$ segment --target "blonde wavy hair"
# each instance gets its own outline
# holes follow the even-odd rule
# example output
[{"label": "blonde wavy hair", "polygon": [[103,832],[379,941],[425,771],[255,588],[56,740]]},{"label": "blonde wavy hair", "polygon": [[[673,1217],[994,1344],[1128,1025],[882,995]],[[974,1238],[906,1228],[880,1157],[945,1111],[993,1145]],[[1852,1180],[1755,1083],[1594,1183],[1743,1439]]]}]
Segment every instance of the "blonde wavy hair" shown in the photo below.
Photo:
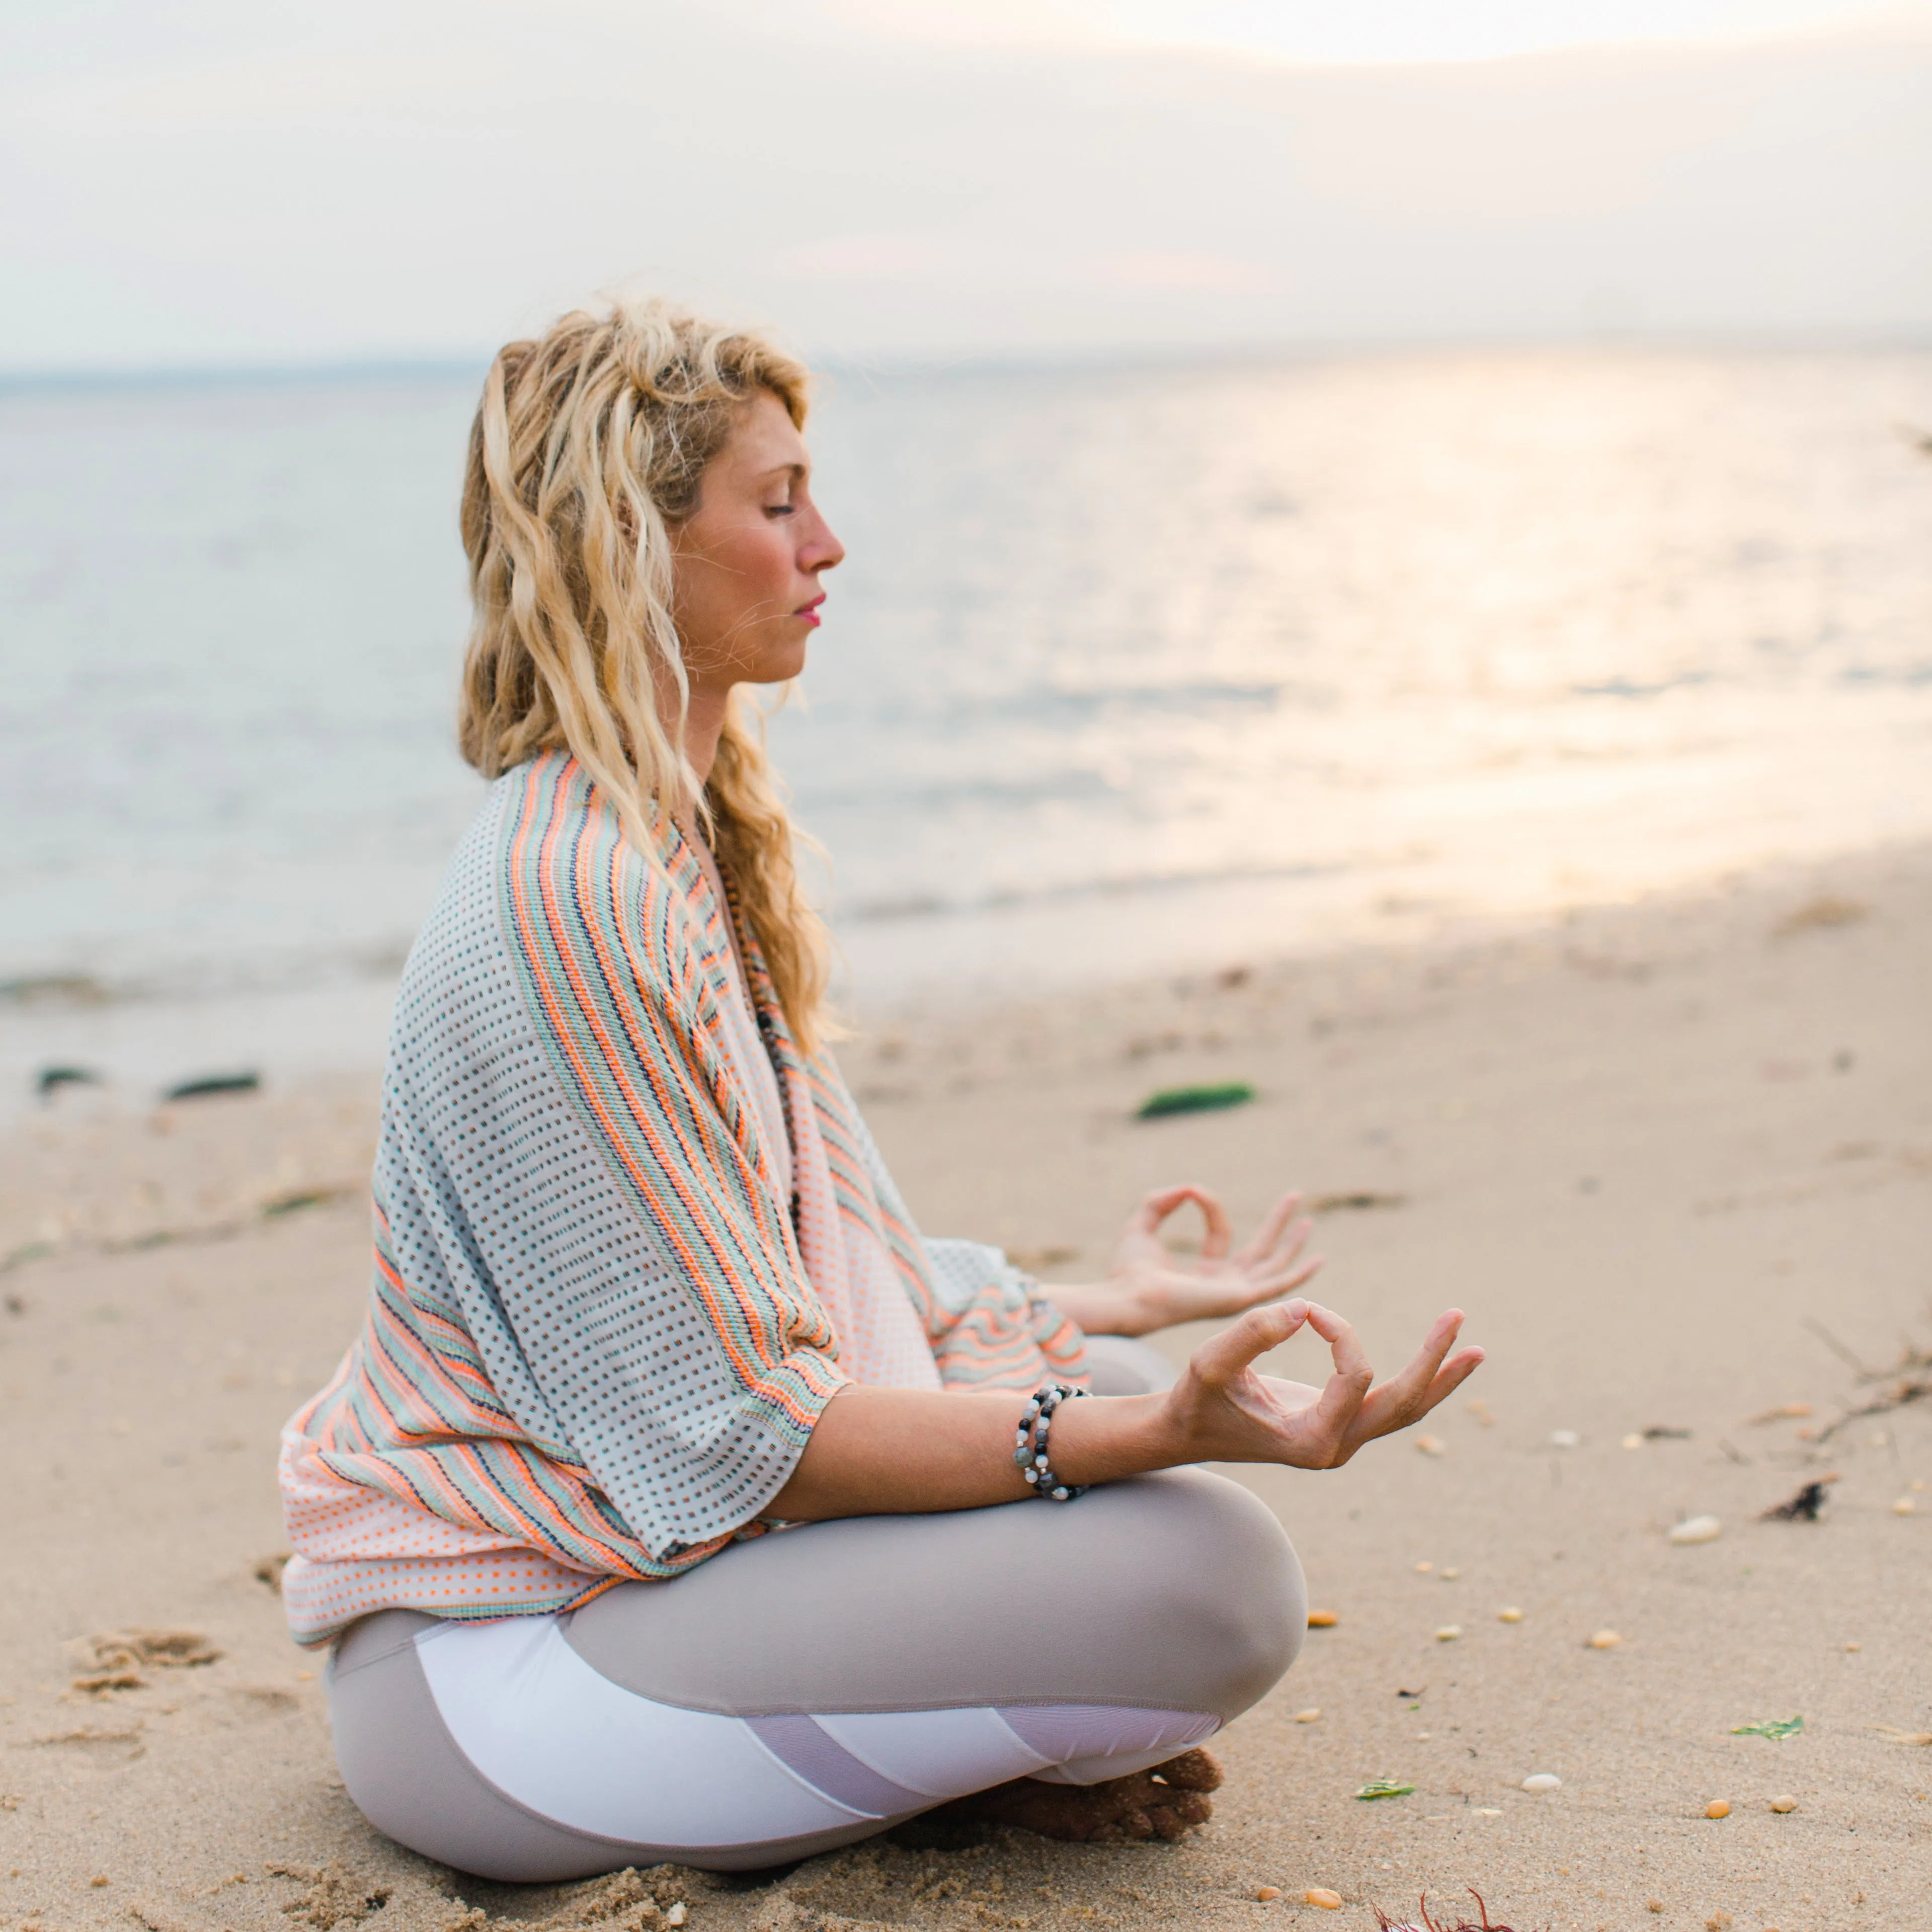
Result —
[{"label": "blonde wavy hair", "polygon": [[775,394],[801,428],[806,416],[807,370],[762,335],[712,323],[652,299],[566,315],[538,338],[510,343],[494,358],[472,425],[460,515],[474,608],[462,682],[458,740],[465,759],[490,778],[545,750],[567,749],[616,808],[626,838],[650,863],[659,862],[645,814],[652,801],[668,812],[695,808],[765,960],[791,1030],[807,1052],[825,1032],[825,929],[802,895],[795,868],[794,829],[765,755],[761,716],[733,704],[707,781],[701,788],[682,746],[689,688],[671,611],[673,542],[677,526],[697,509],[703,476],[760,390]]}]

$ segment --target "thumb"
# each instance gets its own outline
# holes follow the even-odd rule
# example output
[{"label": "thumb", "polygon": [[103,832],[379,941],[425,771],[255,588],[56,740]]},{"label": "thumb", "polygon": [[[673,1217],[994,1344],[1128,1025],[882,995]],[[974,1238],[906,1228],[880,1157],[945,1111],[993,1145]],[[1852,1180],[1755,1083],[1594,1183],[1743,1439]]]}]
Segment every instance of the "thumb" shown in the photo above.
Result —
[{"label": "thumb", "polygon": [[1226,1328],[1203,1342],[1191,1358],[1190,1368],[1201,1381],[1212,1387],[1224,1387],[1233,1382],[1261,1355],[1282,1344],[1307,1321],[1310,1304],[1299,1297],[1284,1302],[1252,1310]]}]

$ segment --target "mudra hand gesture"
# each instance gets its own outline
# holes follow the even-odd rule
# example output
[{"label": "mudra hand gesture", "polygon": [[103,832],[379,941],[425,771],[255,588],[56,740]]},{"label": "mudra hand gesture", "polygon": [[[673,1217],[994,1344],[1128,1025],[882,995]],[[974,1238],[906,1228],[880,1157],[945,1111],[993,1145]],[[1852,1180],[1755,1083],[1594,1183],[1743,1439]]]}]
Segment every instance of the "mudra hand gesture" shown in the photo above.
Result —
[{"label": "mudra hand gesture", "polygon": [[[1484,1359],[1480,1348],[1466,1348],[1450,1354],[1465,1318],[1459,1309],[1438,1316],[1417,1354],[1401,1372],[1379,1386],[1352,1324],[1334,1311],[1298,1297],[1278,1306],[1257,1309],[1202,1344],[1166,1397],[1161,1424],[1172,1436],[1177,1460],[1264,1462],[1312,1468],[1334,1468],[1347,1462],[1364,1443],[1411,1425],[1444,1400]],[[1330,1345],[1334,1371],[1322,1388],[1261,1374],[1252,1366],[1259,1356],[1284,1342],[1305,1324]]]},{"label": "mudra hand gesture", "polygon": [[[1129,1218],[1103,1282],[1090,1285],[1044,1284],[1043,1292],[1087,1333],[1138,1336],[1180,1322],[1228,1316],[1291,1294],[1308,1282],[1322,1264],[1320,1256],[1302,1258],[1313,1224],[1296,1216],[1302,1197],[1286,1193],[1271,1208],[1250,1240],[1232,1252],[1232,1232],[1223,1204],[1211,1190],[1184,1184],[1150,1192]],[[1174,1213],[1190,1201],[1200,1209],[1205,1226],[1198,1260],[1184,1264],[1162,1240],[1160,1230]]]},{"label": "mudra hand gesture", "polygon": [[[1068,1482],[1083,1485],[1202,1461],[1266,1462],[1319,1470],[1343,1465],[1366,1442],[1409,1426],[1443,1401],[1484,1359],[1481,1348],[1456,1346],[1465,1317],[1454,1308],[1438,1317],[1412,1361],[1379,1386],[1353,1326],[1333,1310],[1294,1294],[1322,1264],[1304,1252],[1311,1230],[1297,1193],[1282,1196],[1238,1250],[1221,1202],[1208,1190],[1184,1184],[1150,1192],[1129,1219],[1104,1281],[1090,1285],[1044,1285],[1042,1292],[1089,1334],[1136,1336],[1184,1321],[1240,1317],[1202,1342],[1173,1387],[1160,1392],[1066,1403],[1053,1423],[1054,1468]],[[978,1507],[1025,1493],[1010,1456],[1019,1396],[998,1391],[933,1394],[848,1385],[826,1408],[796,1473],[775,1502],[775,1518]],[[1328,1344],[1334,1371],[1320,1388],[1258,1372],[1255,1363],[1306,1326]],[[1162,1226],[1187,1202],[1199,1208],[1206,1226],[1198,1259],[1184,1264],[1160,1239]]]}]

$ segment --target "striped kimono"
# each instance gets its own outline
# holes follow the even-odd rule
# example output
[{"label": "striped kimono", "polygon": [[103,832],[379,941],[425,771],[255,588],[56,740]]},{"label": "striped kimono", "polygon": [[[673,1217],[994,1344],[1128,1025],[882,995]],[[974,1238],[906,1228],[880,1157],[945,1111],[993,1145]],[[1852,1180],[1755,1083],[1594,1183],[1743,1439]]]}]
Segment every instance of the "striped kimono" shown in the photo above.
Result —
[{"label": "striped kimono", "polygon": [[280,1478],[292,1548],[284,1598],[298,1640],[323,1645],[357,1617],[391,1606],[472,1618],[572,1608],[617,1581],[670,1578],[763,1526],[754,1520],[788,1480],[826,1401],[848,1380],[910,1387],[1026,1386],[1082,1370],[1082,1337],[994,1249],[918,1235],[829,1055],[796,1049],[748,929],[736,934],[758,1028],[776,1075],[789,1147],[781,1150],[731,1049],[732,928],[700,859],[668,818],[657,825],[662,868],[650,866],[621,838],[616,813],[566,754],[547,753],[499,780],[456,857],[404,974],[390,1043],[374,1187],[375,1270],[365,1324],[332,1379],[284,1429]]}]

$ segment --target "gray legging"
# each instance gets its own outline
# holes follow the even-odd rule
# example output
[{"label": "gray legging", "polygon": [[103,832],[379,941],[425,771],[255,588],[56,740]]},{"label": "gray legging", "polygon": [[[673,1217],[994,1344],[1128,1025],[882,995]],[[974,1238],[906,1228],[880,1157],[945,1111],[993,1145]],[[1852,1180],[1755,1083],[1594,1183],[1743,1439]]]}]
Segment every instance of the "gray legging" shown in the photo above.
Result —
[{"label": "gray legging", "polygon": [[768,1867],[856,1840],[942,1802],[1023,1774],[1085,1784],[1160,1762],[1211,1733],[1263,1696],[1294,1660],[1306,1625],[1306,1597],[1296,1556],[1272,1514],[1249,1492],[1218,1475],[1189,1468],[1104,1485],[1067,1506],[1035,1502],[933,1515],[850,1518],[803,1526],[734,1546],[673,1582],[620,1585],[572,1614],[464,1623],[395,1610],[363,1618],[342,1637],[328,1672],[336,1754],[349,1792],[374,1825],[402,1844],[457,1868],[506,1881],[551,1881],[668,1859],[715,1870]]}]

